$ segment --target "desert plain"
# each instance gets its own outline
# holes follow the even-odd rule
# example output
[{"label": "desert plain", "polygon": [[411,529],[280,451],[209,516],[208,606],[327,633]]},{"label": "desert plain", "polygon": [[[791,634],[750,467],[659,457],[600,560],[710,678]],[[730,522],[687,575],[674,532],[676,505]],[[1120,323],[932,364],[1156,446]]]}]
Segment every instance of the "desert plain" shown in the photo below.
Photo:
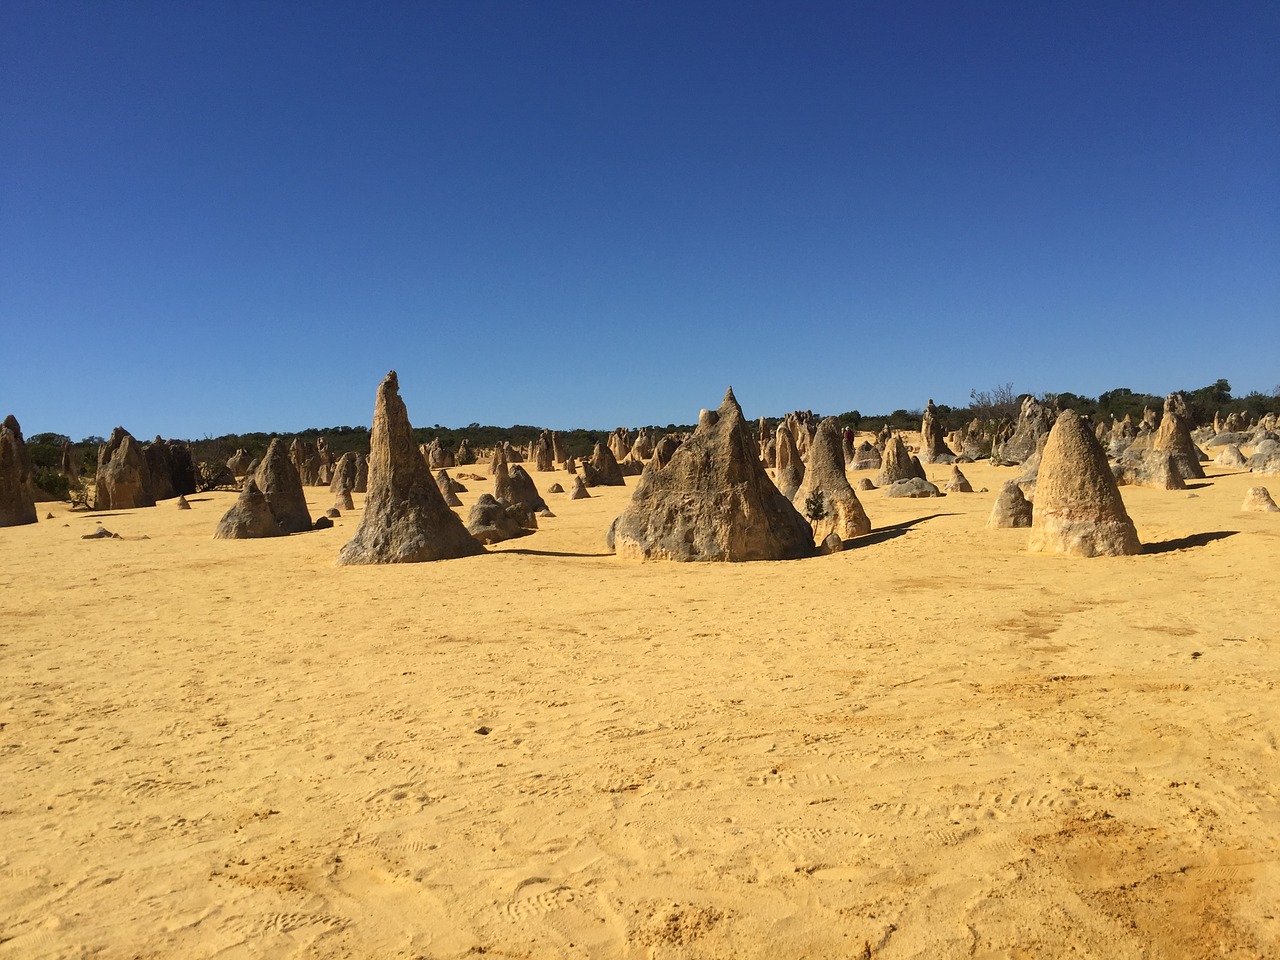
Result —
[{"label": "desert plain", "polygon": [[[1021,469],[964,464],[977,493],[918,500],[859,493],[874,530],[839,553],[794,561],[707,564],[624,561],[605,550],[605,532],[636,486],[595,488],[587,501],[544,492],[565,473],[532,473],[554,514],[534,535],[492,546],[486,556],[419,564],[338,567],[334,558],[357,526],[364,495],[331,529],[263,540],[212,540],[213,527],[237,494],[211,491],[152,508],[96,513],[39,503],[40,523],[0,530],[0,957],[503,957],[1246,958],[1280,956],[1280,645],[1277,594],[1280,516],[1239,510],[1257,476],[1211,464],[1186,492],[1125,486],[1122,497],[1145,548],[1141,556],[1082,558],[1027,553],[1027,530],[986,528],[996,492]],[[306,488],[313,517],[333,503],[327,488]],[[492,484],[468,479],[461,512]],[[101,522],[123,539],[81,540]],[[926,468],[940,486],[951,467]]]}]

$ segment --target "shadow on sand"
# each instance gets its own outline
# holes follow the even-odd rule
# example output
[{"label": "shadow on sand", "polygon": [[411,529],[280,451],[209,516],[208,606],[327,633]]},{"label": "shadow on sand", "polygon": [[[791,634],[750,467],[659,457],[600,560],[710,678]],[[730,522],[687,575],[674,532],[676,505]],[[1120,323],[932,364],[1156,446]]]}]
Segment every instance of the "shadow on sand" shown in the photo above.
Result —
[{"label": "shadow on sand", "polygon": [[874,530],[865,536],[844,541],[844,550],[857,549],[882,543],[904,535],[911,527],[929,520],[941,517],[955,516],[955,514],[934,514],[893,524]]},{"label": "shadow on sand", "polygon": [[1143,544],[1143,554],[1158,554],[1196,547],[1202,547],[1209,543],[1236,535],[1240,531],[1215,531],[1195,534],[1180,538],[1169,540]]},{"label": "shadow on sand", "polygon": [[542,550],[526,548],[514,548],[492,552],[499,554],[517,554],[534,556],[587,558],[612,557],[613,553],[605,552],[598,553]]}]

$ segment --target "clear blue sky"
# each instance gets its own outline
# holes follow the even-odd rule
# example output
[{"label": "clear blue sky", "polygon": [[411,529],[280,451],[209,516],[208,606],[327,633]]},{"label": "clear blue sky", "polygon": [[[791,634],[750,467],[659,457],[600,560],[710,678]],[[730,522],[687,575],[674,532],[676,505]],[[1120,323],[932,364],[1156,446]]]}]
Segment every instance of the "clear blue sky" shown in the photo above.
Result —
[{"label": "clear blue sky", "polygon": [[1280,383],[1280,3],[1273,2],[500,3],[0,2],[0,414],[14,412],[27,433],[107,434],[118,423],[143,438],[370,423],[376,383],[395,367],[415,426],[526,423],[559,428],[690,422],[732,383],[749,417],[806,407],[826,414],[967,403],[969,390],[1012,381],[1017,391],[1171,390],[1229,379],[1237,395]]}]

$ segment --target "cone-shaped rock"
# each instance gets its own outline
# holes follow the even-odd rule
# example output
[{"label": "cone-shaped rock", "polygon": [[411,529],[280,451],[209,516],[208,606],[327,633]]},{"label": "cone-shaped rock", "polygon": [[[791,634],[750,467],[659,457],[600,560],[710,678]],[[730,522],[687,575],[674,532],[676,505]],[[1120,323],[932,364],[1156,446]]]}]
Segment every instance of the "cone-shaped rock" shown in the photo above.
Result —
[{"label": "cone-shaped rock", "polygon": [[140,444],[121,426],[114,429],[108,442],[99,449],[98,466],[95,481],[95,510],[112,510],[155,506],[155,499],[151,491],[150,472]]},{"label": "cone-shaped rock", "polygon": [[1049,435],[1040,464],[1029,547],[1032,552],[1062,553],[1086,557],[1130,555],[1140,553],[1141,547],[1134,526],[1128,515],[1103,450],[1084,420],[1072,410],[1065,410],[1058,418]]},{"label": "cone-shaped rock", "polygon": [[300,476],[288,450],[280,438],[273,438],[254,475],[255,483],[265,496],[273,516],[287,534],[312,530],[312,522],[307,505]]},{"label": "cone-shaped rock", "polygon": [[482,494],[471,508],[464,528],[476,544],[492,544],[527,535],[530,531],[525,525],[528,519],[519,508],[501,503],[489,494]]},{"label": "cone-shaped rock", "polygon": [[867,440],[862,440],[855,448],[851,469],[856,470],[874,469],[879,470],[882,465],[882,456],[880,450]]},{"label": "cone-shaped rock", "polygon": [[[602,442],[596,442],[591,460],[583,462],[583,476],[587,486],[625,486],[625,481],[623,473],[616,457],[610,446]],[[612,437],[617,438],[616,432]]]},{"label": "cone-shaped rock", "polygon": [[1033,506],[1025,497],[1017,480],[1011,479],[1005,482],[994,504],[987,526],[995,529],[1014,528],[1029,528],[1032,522]]},{"label": "cone-shaped rock", "polygon": [[974,491],[970,483],[967,478],[958,466],[953,466],[951,477],[941,490],[946,493],[973,493]]},{"label": "cone-shaped rock", "polygon": [[1164,414],[1152,442],[1152,450],[1169,453],[1175,470],[1184,480],[1205,478],[1205,474],[1200,462],[1200,453],[1191,436],[1189,417],[1184,397],[1179,393],[1167,395],[1164,405]]},{"label": "cone-shaped rock", "polygon": [[842,432],[837,418],[829,417],[820,422],[810,443],[809,456],[803,480],[792,501],[810,521],[816,543],[821,543],[832,533],[844,541],[870,533],[871,524],[845,472]]},{"label": "cone-shaped rock", "polygon": [[1280,507],[1276,504],[1271,496],[1267,487],[1263,486],[1249,487],[1242,505],[1241,510],[1251,512],[1280,512]]},{"label": "cone-shaped rock", "polygon": [[581,476],[575,476],[568,493],[568,499],[573,500],[586,499],[591,497]]},{"label": "cone-shaped rock", "polygon": [[811,526],[772,483],[759,457],[758,444],[747,428],[738,404],[730,389],[718,411],[703,411],[696,431],[673,453],[666,466],[658,466],[656,457],[646,467],[630,503],[609,529],[608,543],[620,557],[688,561],[735,561],[800,558],[814,554]]},{"label": "cone-shaped rock", "polygon": [[337,494],[345,491],[349,493],[355,489],[359,455],[353,452],[348,452],[341,455],[334,467],[332,477],[329,488],[330,492]]},{"label": "cone-shaped rock", "polygon": [[1222,466],[1233,469],[1242,469],[1247,468],[1248,464],[1238,445],[1234,444],[1226,444],[1216,458],[1216,463]]},{"label": "cone-shaped rock", "polygon": [[874,482],[882,488],[901,480],[910,479],[917,476],[917,469],[912,462],[910,453],[900,435],[895,432],[885,444],[880,471]]},{"label": "cone-shaped rock", "polygon": [[243,449],[237,449],[234,455],[226,461],[226,466],[236,478],[247,476],[251,471],[253,462],[253,458]]},{"label": "cone-shaped rock", "polygon": [[38,519],[31,490],[31,476],[26,464],[28,459],[22,434],[15,418],[9,416],[0,427],[0,527],[16,526],[36,523]]},{"label": "cone-shaped rock", "polygon": [[236,502],[220,519],[213,535],[215,539],[245,539],[284,536],[285,532],[273,514],[265,494],[259,488],[252,477],[247,479]]},{"label": "cone-shaped rock", "polygon": [[429,561],[482,554],[485,550],[469,533],[459,517],[447,506],[415,443],[405,405],[399,394],[397,374],[392,370],[378,387],[371,436],[368,490],[361,521],[353,538],[339,551],[338,564],[366,564]]}]

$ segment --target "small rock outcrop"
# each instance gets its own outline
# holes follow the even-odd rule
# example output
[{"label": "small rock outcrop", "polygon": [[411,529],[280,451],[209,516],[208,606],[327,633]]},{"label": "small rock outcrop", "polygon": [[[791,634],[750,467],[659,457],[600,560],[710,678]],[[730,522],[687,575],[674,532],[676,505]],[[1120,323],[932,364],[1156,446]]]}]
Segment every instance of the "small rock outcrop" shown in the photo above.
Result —
[{"label": "small rock outcrop", "polygon": [[341,455],[334,466],[329,487],[330,492],[337,494],[345,491],[349,493],[355,491],[358,469],[359,455],[353,452],[348,452]]},{"label": "small rock outcrop", "polygon": [[214,539],[250,539],[282,536],[286,534],[273,514],[265,495],[258,486],[253,477],[246,480],[237,500],[218,522],[213,535]]},{"label": "small rock outcrop", "polygon": [[880,449],[866,439],[855,445],[851,469],[856,470],[880,470],[882,465],[882,455]]},{"label": "small rock outcrop", "polygon": [[809,520],[816,543],[821,543],[830,535],[836,535],[843,541],[866,535],[871,531],[871,524],[845,472],[842,435],[839,420],[829,417],[819,423],[810,442],[809,457],[803,480],[792,500],[800,512]]},{"label": "small rock outcrop", "polygon": [[1250,470],[1257,473],[1267,475],[1280,475],[1280,441],[1272,439],[1263,439],[1255,448],[1247,463]]},{"label": "small rock outcrop", "polygon": [[811,526],[772,483],[759,457],[759,444],[749,431],[733,392],[729,389],[717,411],[702,410],[697,428],[663,467],[650,460],[627,507],[610,527],[607,544],[622,558],[688,561],[733,561],[793,559],[814,554]]},{"label": "small rock outcrop", "polygon": [[1021,488],[1016,480],[1010,479],[1005,482],[993,505],[987,526],[994,529],[1017,528],[1028,528],[1032,525],[1033,505],[1025,497]]},{"label": "small rock outcrop", "polygon": [[1263,486],[1256,486],[1248,489],[1241,507],[1241,511],[1252,512],[1280,512],[1280,507],[1276,504],[1271,496],[1267,487]]},{"label": "small rock outcrop", "polygon": [[974,491],[970,483],[965,475],[958,466],[953,466],[952,473],[948,481],[942,488],[943,492],[948,493],[973,493]]},{"label": "small rock outcrop", "polygon": [[607,444],[597,442],[591,460],[583,462],[583,476],[587,486],[625,486],[624,476],[615,454]]},{"label": "small rock outcrop", "polygon": [[337,562],[342,565],[418,562],[478,555],[485,552],[457,515],[448,507],[414,442],[406,407],[399,394],[397,374],[391,370],[377,388],[369,460],[369,488],[361,520],[354,536],[340,551]]},{"label": "small rock outcrop", "polygon": [[568,499],[573,500],[587,499],[591,497],[581,476],[575,476],[568,492]]},{"label": "small rock outcrop", "polygon": [[1124,457],[1112,465],[1112,471],[1118,486],[1133,485],[1168,490],[1182,490],[1186,488],[1181,469],[1177,465],[1174,456],[1171,452],[1151,449],[1144,451],[1136,458]]},{"label": "small rock outcrop", "polygon": [[1084,557],[1133,555],[1142,551],[1140,543],[1102,449],[1086,422],[1071,409],[1060,414],[1048,437],[1039,470],[1029,546],[1032,552],[1060,553]]},{"label": "small rock outcrop", "polygon": [[491,495],[486,493],[480,496],[469,512],[465,528],[476,544],[493,544],[526,535],[532,531],[524,527],[523,517],[519,516],[519,509],[499,502]]},{"label": "small rock outcrop", "polygon": [[248,475],[251,471],[253,459],[244,449],[238,448],[233,455],[226,462],[226,466],[236,478],[242,478]]},{"label": "small rock outcrop", "polygon": [[1214,461],[1221,466],[1231,469],[1245,469],[1249,466],[1241,451],[1239,446],[1233,443],[1229,443],[1223,447]]},{"label": "small rock outcrop", "polygon": [[286,533],[306,532],[313,528],[300,477],[288,450],[280,438],[273,438],[254,475],[256,486],[263,494],[276,521]]},{"label": "small rock outcrop", "polygon": [[897,481],[882,488],[882,495],[887,498],[920,498],[941,497],[945,495],[936,485],[918,476],[914,476],[909,478]]}]

